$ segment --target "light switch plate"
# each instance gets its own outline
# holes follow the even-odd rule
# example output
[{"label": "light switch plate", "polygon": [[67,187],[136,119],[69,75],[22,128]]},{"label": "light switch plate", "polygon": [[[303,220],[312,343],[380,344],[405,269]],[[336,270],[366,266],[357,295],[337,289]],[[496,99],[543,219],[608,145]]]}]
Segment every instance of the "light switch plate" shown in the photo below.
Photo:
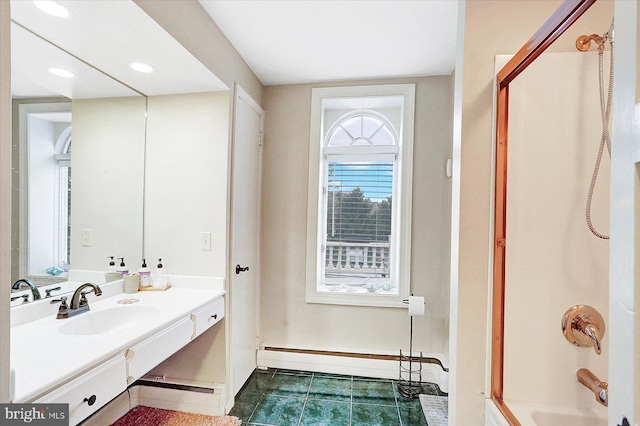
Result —
[{"label": "light switch plate", "polygon": [[211,232],[202,232],[201,235],[201,250],[204,251],[211,251]]}]

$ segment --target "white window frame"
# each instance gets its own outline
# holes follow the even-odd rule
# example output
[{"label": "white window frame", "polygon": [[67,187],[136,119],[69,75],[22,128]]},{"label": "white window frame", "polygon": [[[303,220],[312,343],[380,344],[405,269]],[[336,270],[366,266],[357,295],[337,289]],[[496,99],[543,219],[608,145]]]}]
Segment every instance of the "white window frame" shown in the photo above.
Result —
[{"label": "white window frame", "polygon": [[[406,307],[401,300],[408,298],[410,289],[412,185],[415,91],[415,84],[394,84],[388,85],[312,88],[309,159],[307,233],[306,278],[306,302],[311,303],[390,307]],[[398,197],[394,197],[394,212],[399,213],[392,219],[397,222],[398,235],[391,237],[396,241],[395,278],[398,284],[398,294],[328,292],[318,291],[318,283],[322,282],[324,255],[322,251],[325,230],[324,228],[323,187],[326,179],[324,167],[323,146],[328,130],[325,126],[325,112],[327,105],[343,103],[346,109],[361,110],[382,108],[391,103],[400,107],[400,126],[396,126],[399,144],[396,175],[394,179],[398,178],[400,192]]]}]

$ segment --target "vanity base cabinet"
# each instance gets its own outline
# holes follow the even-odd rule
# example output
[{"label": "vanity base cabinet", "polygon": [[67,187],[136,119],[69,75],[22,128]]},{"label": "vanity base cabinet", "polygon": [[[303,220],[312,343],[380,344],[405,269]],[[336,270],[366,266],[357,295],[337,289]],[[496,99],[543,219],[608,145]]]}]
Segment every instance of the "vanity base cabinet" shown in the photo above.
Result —
[{"label": "vanity base cabinet", "polygon": [[66,384],[38,399],[34,403],[69,403],[69,425],[76,425],[105,405],[127,388],[126,375],[126,366],[124,357],[119,355]]},{"label": "vanity base cabinet", "polygon": [[132,383],[190,342],[193,332],[193,322],[188,318],[184,318],[167,329],[140,343],[131,347],[126,351],[125,356],[127,363],[127,383]]}]

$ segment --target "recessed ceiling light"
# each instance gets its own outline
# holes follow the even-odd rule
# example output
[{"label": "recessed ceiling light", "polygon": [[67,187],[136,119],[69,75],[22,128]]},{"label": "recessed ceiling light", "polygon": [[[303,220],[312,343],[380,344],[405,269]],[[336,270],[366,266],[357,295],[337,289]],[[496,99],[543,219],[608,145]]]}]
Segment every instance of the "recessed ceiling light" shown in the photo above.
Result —
[{"label": "recessed ceiling light", "polygon": [[131,68],[139,72],[148,73],[153,72],[155,69],[151,66],[147,64],[139,62],[130,62],[129,64]]},{"label": "recessed ceiling light", "polygon": [[47,0],[35,0],[33,2],[35,6],[44,12],[50,15],[57,17],[65,18],[72,17],[72,13],[69,9],[62,5],[53,1]]},{"label": "recessed ceiling light", "polygon": [[66,78],[71,78],[75,76],[73,73],[67,70],[61,68],[51,67],[49,69],[48,67],[49,72],[57,76],[63,77]]}]

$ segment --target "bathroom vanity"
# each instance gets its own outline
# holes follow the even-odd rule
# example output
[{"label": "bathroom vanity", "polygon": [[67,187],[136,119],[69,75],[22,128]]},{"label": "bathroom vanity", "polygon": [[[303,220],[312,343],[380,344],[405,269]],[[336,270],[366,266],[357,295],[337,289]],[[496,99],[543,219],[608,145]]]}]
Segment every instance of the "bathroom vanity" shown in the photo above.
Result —
[{"label": "bathroom vanity", "polygon": [[[76,424],[92,414],[126,389],[129,385],[218,322],[224,317],[224,291],[186,288],[170,288],[165,291],[145,291],[132,294],[119,293],[91,299],[90,310],[67,319],[56,319],[55,314],[16,325],[11,331],[11,367],[15,374],[12,403],[69,403],[70,424]],[[33,354],[40,355],[35,363]]]}]

